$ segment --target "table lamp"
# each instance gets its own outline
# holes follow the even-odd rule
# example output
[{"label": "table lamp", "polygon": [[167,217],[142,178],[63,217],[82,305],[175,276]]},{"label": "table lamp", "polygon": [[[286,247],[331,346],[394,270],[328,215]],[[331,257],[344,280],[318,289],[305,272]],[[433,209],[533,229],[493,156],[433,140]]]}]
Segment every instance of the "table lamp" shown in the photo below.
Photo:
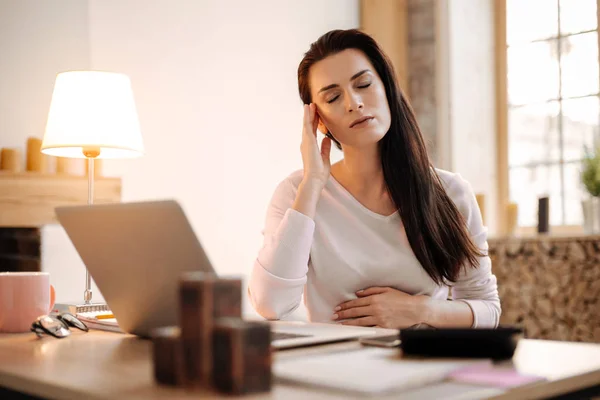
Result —
[{"label": "table lamp", "polygon": [[[125,74],[99,71],[70,71],[57,74],[46,127],[40,152],[56,157],[85,158],[88,163],[88,205],[94,204],[94,159],[127,158],[142,156],[144,149],[133,94],[129,78]],[[86,267],[86,281],[83,304],[69,304],[57,305],[57,308],[74,312],[100,311],[108,308],[104,304],[92,304],[91,278]]]}]

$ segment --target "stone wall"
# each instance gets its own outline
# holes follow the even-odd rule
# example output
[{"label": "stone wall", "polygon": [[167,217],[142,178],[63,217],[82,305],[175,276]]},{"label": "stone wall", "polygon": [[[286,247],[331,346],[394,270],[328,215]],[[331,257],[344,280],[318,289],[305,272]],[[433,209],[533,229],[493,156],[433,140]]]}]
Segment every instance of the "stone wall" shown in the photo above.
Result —
[{"label": "stone wall", "polygon": [[489,240],[493,271],[497,277],[502,308],[501,324],[517,324],[525,327],[527,338],[593,342],[600,343],[600,236],[562,237],[541,236],[533,238],[509,238]]}]

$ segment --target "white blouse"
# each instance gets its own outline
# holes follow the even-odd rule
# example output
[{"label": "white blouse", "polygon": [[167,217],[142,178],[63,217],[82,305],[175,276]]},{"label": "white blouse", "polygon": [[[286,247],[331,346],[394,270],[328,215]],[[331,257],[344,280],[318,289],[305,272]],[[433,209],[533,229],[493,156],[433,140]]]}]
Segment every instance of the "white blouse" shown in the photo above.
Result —
[{"label": "white blouse", "polygon": [[[251,302],[256,311],[267,319],[280,319],[292,312],[299,306],[303,294],[310,322],[331,322],[334,308],[342,302],[356,298],[356,291],[373,286],[388,286],[413,295],[424,294],[436,299],[447,299],[450,289],[452,299],[463,301],[471,307],[474,315],[474,327],[494,327],[498,325],[501,312],[496,279],[491,270],[491,262],[488,255],[479,259],[480,265],[476,268],[468,267],[463,269],[456,282],[437,285],[424,270],[410,247],[403,224],[398,212],[387,217],[373,212],[365,207],[331,176],[321,194],[314,220],[291,208],[303,175],[302,171],[297,171],[280,183],[273,196],[269,207],[263,232],[264,243],[253,266],[248,289]],[[487,228],[483,226],[480,212],[472,188],[460,175],[442,170],[437,170],[448,194],[464,217],[473,242],[487,255]]]}]

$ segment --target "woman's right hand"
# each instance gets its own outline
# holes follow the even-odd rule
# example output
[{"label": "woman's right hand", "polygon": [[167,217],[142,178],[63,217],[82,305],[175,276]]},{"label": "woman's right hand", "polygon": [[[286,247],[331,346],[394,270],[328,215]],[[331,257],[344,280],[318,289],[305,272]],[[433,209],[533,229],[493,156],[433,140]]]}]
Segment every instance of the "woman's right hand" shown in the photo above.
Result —
[{"label": "woman's right hand", "polygon": [[322,142],[320,151],[317,141],[317,130],[319,119],[316,109],[316,105],[313,102],[309,105],[304,104],[304,115],[301,148],[302,157],[304,169],[304,182],[321,185],[323,188],[329,178],[331,168],[330,158],[331,142],[331,138],[325,137]]}]

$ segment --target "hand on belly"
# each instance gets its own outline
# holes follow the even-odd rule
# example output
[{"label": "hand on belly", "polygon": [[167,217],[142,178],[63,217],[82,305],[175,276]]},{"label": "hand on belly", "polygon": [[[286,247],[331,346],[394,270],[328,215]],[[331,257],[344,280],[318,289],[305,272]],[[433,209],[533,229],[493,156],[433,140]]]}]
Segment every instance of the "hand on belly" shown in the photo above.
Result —
[{"label": "hand on belly", "polygon": [[344,325],[365,326],[374,326],[384,328],[401,329],[422,323],[426,319],[427,303],[430,297],[423,295],[411,295],[396,289],[388,287],[372,287],[356,292],[357,298],[341,303],[334,309],[332,319]]}]

